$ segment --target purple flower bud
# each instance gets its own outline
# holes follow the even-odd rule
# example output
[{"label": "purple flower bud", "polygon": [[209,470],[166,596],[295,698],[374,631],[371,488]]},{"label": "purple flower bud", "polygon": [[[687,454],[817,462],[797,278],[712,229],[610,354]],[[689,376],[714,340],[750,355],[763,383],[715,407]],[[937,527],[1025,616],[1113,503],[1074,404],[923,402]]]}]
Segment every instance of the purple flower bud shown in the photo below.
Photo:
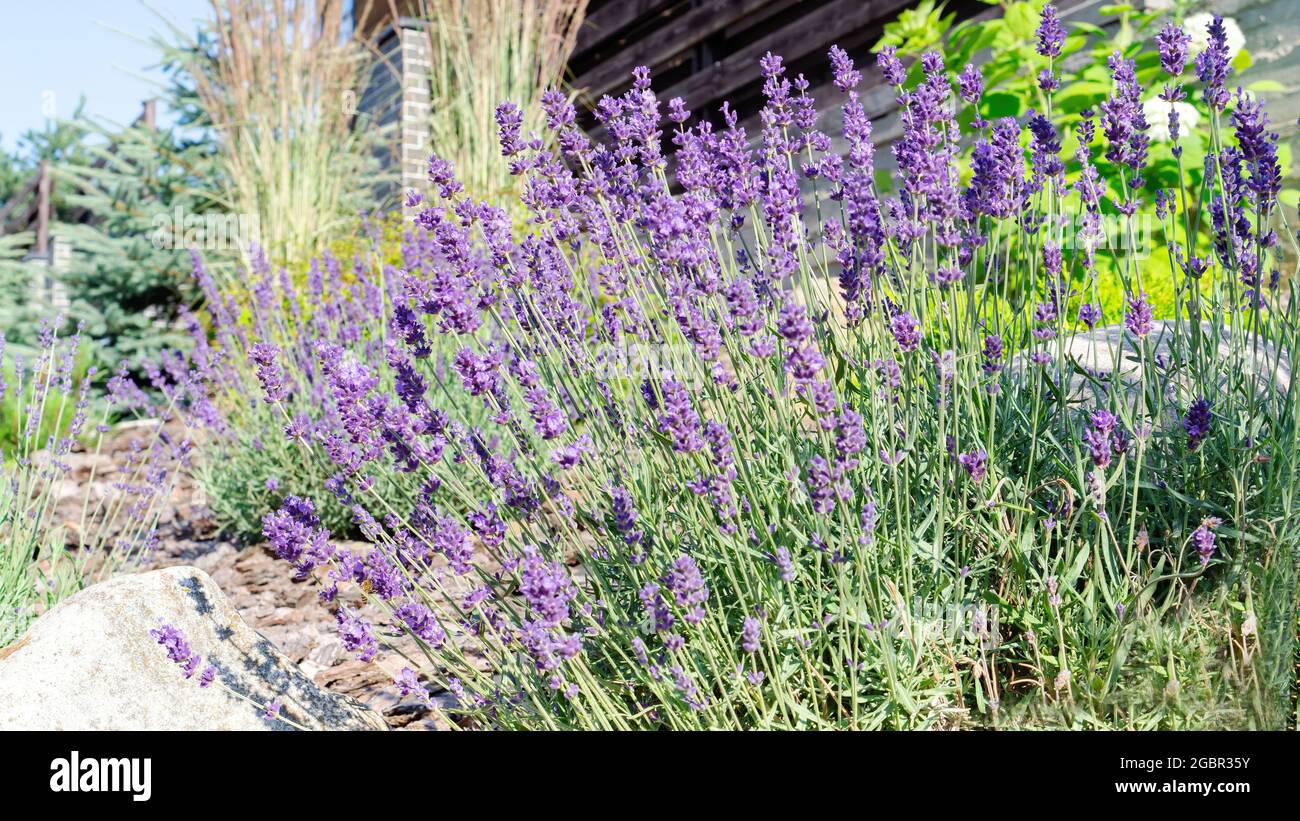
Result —
[{"label": "purple flower bud", "polygon": [[1162,67],[1170,77],[1177,78],[1183,73],[1186,65],[1187,51],[1192,38],[1180,26],[1169,20],[1156,36],[1156,41]]},{"label": "purple flower bud", "polygon": [[1131,296],[1126,299],[1127,307],[1124,319],[1124,323],[1129,332],[1140,339],[1144,338],[1150,334],[1153,329],[1153,315],[1151,307],[1147,301],[1145,292],[1141,292],[1135,297]]},{"label": "purple flower bud", "polygon": [[1209,435],[1213,419],[1210,404],[1206,398],[1200,398],[1193,402],[1182,420],[1181,424],[1188,437],[1188,451],[1195,451],[1204,439]]},{"label": "purple flower bud", "polygon": [[890,322],[891,332],[900,348],[904,353],[915,351],[919,346],[921,338],[919,331],[919,324],[908,312],[899,312],[893,316]]},{"label": "purple flower bud", "polygon": [[257,376],[263,389],[264,399],[267,403],[274,403],[283,400],[289,395],[284,383],[284,373],[279,363],[280,351],[278,347],[269,343],[255,343],[250,350],[249,359],[256,366]]},{"label": "purple flower bud", "polygon": [[1102,317],[1101,309],[1099,305],[1088,303],[1082,303],[1078,310],[1078,318],[1087,328],[1091,330],[1101,321]]},{"label": "purple flower bud", "polygon": [[978,483],[983,480],[987,472],[987,453],[983,448],[973,452],[959,454],[957,460],[960,466],[965,470],[972,481]]},{"label": "purple flower bud", "polygon": [[1222,522],[1214,517],[1207,517],[1201,523],[1192,534],[1192,541],[1196,548],[1201,565],[1206,566],[1214,554],[1216,549],[1216,536],[1213,530]]},{"label": "purple flower bud", "polygon": [[742,631],[742,648],[749,653],[756,653],[759,649],[760,645],[761,623],[757,618],[749,617],[744,620]]},{"label": "purple flower bud", "polygon": [[1002,359],[1004,355],[1004,347],[1002,338],[998,335],[986,335],[983,341],[983,362],[981,367],[986,374],[992,375],[1001,371],[1003,367]]},{"label": "purple flower bud", "polygon": [[1040,23],[1036,33],[1038,40],[1036,50],[1040,55],[1051,58],[1059,57],[1066,37],[1066,33],[1062,25],[1057,11],[1053,5],[1049,4],[1044,6],[1040,18]]},{"label": "purple flower bud", "polygon": [[877,64],[884,78],[889,85],[900,87],[904,84],[906,77],[906,72],[901,62],[896,55],[896,48],[892,46],[886,46],[877,54]]},{"label": "purple flower bud", "polygon": [[969,104],[974,105],[978,103],[983,93],[984,85],[982,76],[978,68],[973,63],[968,63],[958,77],[959,94],[962,99]]},{"label": "purple flower bud", "polygon": [[279,718],[282,706],[278,699],[274,699],[265,705],[262,716],[266,721],[273,722]]},{"label": "purple flower bud", "polygon": [[663,579],[664,586],[673,594],[677,604],[687,610],[683,617],[686,622],[696,624],[704,619],[705,613],[703,606],[709,596],[709,590],[694,560],[690,556],[683,554],[677,559],[669,573]]},{"label": "purple flower bud", "polygon": [[1195,59],[1196,72],[1203,85],[1206,103],[1214,110],[1223,111],[1229,102],[1229,93],[1226,87],[1226,82],[1233,69],[1230,64],[1226,29],[1221,16],[1215,15],[1207,27],[1208,45]]}]

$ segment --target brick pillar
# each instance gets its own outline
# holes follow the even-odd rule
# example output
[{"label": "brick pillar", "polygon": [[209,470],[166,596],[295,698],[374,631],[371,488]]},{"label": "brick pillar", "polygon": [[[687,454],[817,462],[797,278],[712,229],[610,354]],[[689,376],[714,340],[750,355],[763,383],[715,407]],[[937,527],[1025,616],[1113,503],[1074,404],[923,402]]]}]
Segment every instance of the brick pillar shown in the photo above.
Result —
[{"label": "brick pillar", "polygon": [[399,29],[401,46],[401,98],[399,114],[401,149],[401,183],[403,192],[412,189],[424,192],[427,182],[427,164],[430,151],[430,97],[431,93],[429,76],[431,65],[429,58],[427,33],[421,28],[403,26]]},{"label": "brick pillar", "polygon": [[70,300],[64,279],[69,271],[73,249],[71,241],[65,237],[56,235],[51,238],[49,260],[49,264],[52,274],[47,280],[47,296],[52,307],[60,311],[64,311],[70,307]]}]

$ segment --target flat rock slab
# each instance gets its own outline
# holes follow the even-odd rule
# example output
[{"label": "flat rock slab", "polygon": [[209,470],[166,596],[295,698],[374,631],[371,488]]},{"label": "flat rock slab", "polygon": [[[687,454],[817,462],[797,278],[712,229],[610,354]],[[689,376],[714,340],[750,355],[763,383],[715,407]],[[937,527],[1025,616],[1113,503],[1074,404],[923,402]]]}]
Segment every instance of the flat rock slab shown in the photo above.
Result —
[{"label": "flat rock slab", "polygon": [[[1130,397],[1141,389],[1142,369],[1136,341],[1121,323],[1078,333],[1065,339],[1064,350],[1070,366],[1068,398],[1087,410],[1105,404],[1107,390],[1120,390]],[[1222,372],[1252,380],[1254,391],[1262,393],[1272,389],[1284,395],[1291,385],[1291,363],[1286,350],[1279,351],[1270,343],[1246,335],[1239,353],[1231,341],[1231,334],[1244,334],[1242,330],[1204,322],[1200,326],[1200,344],[1216,358],[1230,366]],[[1156,321],[1147,341],[1153,354],[1161,364],[1157,377],[1164,390],[1164,400],[1182,409],[1199,394],[1188,364],[1193,328],[1185,323],[1181,334],[1176,333],[1174,321]],[[1022,352],[1013,359],[1011,371],[1013,378],[1023,381],[1035,366],[1031,365],[1028,352]],[[1211,397],[1231,390],[1235,387],[1223,379],[1218,383],[1209,385],[1204,392]],[[1049,341],[1034,347],[1055,357],[1057,342]]]},{"label": "flat rock slab", "polygon": [[[77,593],[42,616],[16,644],[0,650],[0,730],[287,730],[288,723],[263,719],[259,705],[278,699],[285,717],[309,729],[380,730],[388,726],[380,715],[351,698],[322,690],[264,637],[247,625],[206,572],[193,567],[181,566],[115,578]],[[215,666],[218,682],[253,701],[256,705],[218,686],[200,688],[197,677],[188,680],[148,632],[163,622],[177,626],[206,665]]]}]

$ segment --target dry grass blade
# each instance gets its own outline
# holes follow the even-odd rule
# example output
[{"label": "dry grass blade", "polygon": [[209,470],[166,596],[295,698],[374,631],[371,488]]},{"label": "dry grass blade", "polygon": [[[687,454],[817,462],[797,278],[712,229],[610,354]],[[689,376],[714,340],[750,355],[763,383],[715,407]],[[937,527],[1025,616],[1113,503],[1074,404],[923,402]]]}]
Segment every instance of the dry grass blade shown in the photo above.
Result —
[{"label": "dry grass blade", "polygon": [[420,17],[426,22],[431,68],[431,150],[454,163],[458,177],[474,197],[497,199],[513,192],[517,181],[500,160],[494,117],[497,105],[506,100],[518,104],[524,113],[524,133],[542,132],[541,93],[560,83],[587,6],[587,0],[521,0],[506,3],[489,0],[420,0]]},{"label": "dry grass blade", "polygon": [[349,197],[362,188],[373,134],[355,125],[356,103],[365,72],[365,51],[344,35],[344,5],[341,0],[212,0],[212,41],[192,51],[190,71],[201,104],[218,136],[229,210],[258,217],[262,247],[273,262],[293,260],[320,251],[332,232],[353,215]]}]

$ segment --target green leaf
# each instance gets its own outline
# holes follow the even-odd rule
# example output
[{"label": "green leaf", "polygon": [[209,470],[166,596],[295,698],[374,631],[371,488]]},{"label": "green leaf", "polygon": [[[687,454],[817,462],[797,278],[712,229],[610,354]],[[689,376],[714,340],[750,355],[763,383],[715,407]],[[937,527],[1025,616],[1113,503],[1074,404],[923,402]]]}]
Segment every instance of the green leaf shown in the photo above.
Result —
[{"label": "green leaf", "polygon": [[1286,91],[1286,87],[1280,82],[1275,80],[1258,80],[1246,86],[1247,90],[1260,93],[1271,92],[1282,92]]},{"label": "green leaf", "polygon": [[983,98],[982,103],[984,115],[991,119],[1003,117],[1013,117],[1020,114],[1020,100],[1018,96],[1004,92],[987,93]]},{"label": "green leaf", "polygon": [[1008,31],[1019,39],[1027,40],[1034,36],[1039,20],[1039,13],[1028,3],[1017,3],[1007,7],[1004,16]]}]

